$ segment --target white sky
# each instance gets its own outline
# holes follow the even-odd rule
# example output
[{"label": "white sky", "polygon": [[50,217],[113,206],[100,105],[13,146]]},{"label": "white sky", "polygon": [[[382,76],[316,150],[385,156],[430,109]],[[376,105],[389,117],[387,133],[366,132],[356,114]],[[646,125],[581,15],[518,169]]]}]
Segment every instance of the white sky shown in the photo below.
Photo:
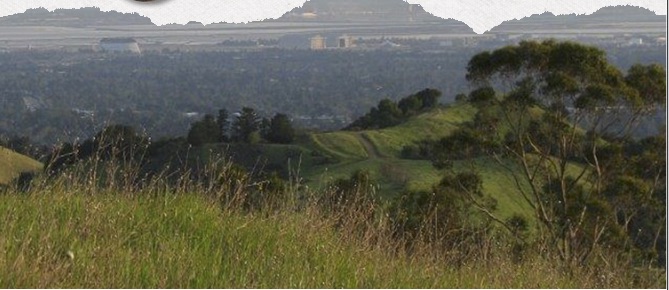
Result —
[{"label": "white sky", "polygon": [[[302,6],[306,0],[157,0],[153,2],[144,3],[131,0],[0,0],[0,17],[23,12],[28,9],[43,7],[51,10],[61,8],[99,7],[103,11],[113,10],[126,13],[136,12],[151,19],[154,24],[161,25],[172,23],[184,24],[190,21],[197,21],[206,24],[220,22],[239,23],[262,20],[269,18],[277,18],[296,7]],[[452,18],[466,23],[477,33],[482,33],[507,20],[518,19],[535,14],[540,14],[547,11],[557,15],[562,14],[590,14],[605,6],[630,5],[647,8],[657,14],[666,15],[667,7],[666,0],[505,0],[404,0],[412,4],[419,4],[427,11],[441,18]]]}]

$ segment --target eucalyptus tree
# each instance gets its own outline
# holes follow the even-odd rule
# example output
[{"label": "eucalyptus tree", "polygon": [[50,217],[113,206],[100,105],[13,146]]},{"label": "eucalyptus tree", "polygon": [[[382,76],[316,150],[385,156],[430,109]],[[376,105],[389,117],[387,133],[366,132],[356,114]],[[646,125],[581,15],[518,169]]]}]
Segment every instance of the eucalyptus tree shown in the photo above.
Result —
[{"label": "eucalyptus tree", "polygon": [[[638,194],[657,191],[660,180],[665,180],[666,173],[658,169],[652,178],[645,178],[615,169],[613,163],[621,160],[608,156],[613,147],[624,147],[631,142],[629,137],[639,119],[666,103],[666,72],[658,65],[633,65],[626,74],[608,62],[605,53],[597,48],[577,43],[548,40],[542,42],[528,41],[475,55],[468,63],[466,79],[475,87],[468,100],[479,109],[475,119],[487,125],[473,124],[474,128],[486,128],[486,142],[480,142],[494,148],[483,150],[506,168],[524,202],[532,209],[538,230],[538,235],[543,244],[557,250],[559,257],[570,264],[585,263],[605,245],[623,248],[629,245],[630,232],[629,219],[620,218],[622,209],[643,208],[654,198],[633,198]],[[622,192],[613,190],[616,184],[628,184]],[[655,232],[664,231],[662,223],[651,223],[656,226]],[[486,213],[496,218],[492,212]],[[647,183],[654,178],[655,182]]]}]

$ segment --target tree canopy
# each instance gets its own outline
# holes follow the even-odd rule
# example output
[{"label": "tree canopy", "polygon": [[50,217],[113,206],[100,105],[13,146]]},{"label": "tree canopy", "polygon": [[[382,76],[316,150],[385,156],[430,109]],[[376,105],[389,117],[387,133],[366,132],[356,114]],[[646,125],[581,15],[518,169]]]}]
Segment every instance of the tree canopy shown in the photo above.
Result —
[{"label": "tree canopy", "polygon": [[271,143],[286,144],[292,143],[295,137],[295,131],[288,116],[284,114],[278,113],[271,119],[268,127],[266,135],[264,137],[267,141]]},{"label": "tree canopy", "polygon": [[187,137],[188,143],[194,146],[200,146],[204,144],[211,143],[215,143],[220,142],[223,136],[219,125],[216,119],[212,115],[206,114],[203,119],[192,124]]},{"label": "tree canopy", "polygon": [[[609,63],[604,52],[598,48],[577,43],[549,40],[541,42],[523,41],[518,44],[480,53],[472,57],[467,67],[467,79],[474,87],[467,100],[479,110],[473,122],[434,144],[435,165],[448,166],[450,160],[484,154],[506,168],[526,204],[533,209],[540,240],[552,246],[563,260],[571,264],[580,264],[592,260],[596,253],[608,248],[628,249],[626,245],[633,245],[637,252],[634,256],[637,263],[646,263],[663,256],[666,250],[662,242],[666,219],[664,197],[666,174],[659,166],[649,170],[633,169],[642,164],[654,164],[663,157],[657,153],[656,147],[664,147],[665,141],[656,137],[639,141],[629,138],[639,120],[666,103],[666,72],[658,65],[633,65],[626,74]],[[479,206],[490,217],[510,228],[509,223],[498,218],[493,211]],[[481,197],[470,195],[472,202]],[[648,233],[642,239],[638,233]]]},{"label": "tree canopy", "polygon": [[376,107],[371,108],[369,112],[356,120],[346,127],[345,130],[355,130],[378,129],[395,126],[404,122],[413,116],[436,107],[438,104],[438,98],[443,94],[438,90],[428,88],[403,98],[396,102],[386,98],[380,101]]}]

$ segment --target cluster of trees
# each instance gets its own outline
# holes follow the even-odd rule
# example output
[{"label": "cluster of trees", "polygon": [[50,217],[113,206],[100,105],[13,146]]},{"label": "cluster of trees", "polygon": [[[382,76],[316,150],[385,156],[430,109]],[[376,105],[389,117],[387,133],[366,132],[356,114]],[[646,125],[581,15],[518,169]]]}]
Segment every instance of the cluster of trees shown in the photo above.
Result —
[{"label": "cluster of trees", "polygon": [[[433,141],[422,142],[407,152],[430,157],[437,168],[445,169],[446,176],[432,194],[418,192],[406,194],[398,205],[399,217],[434,214],[435,210],[452,209],[451,214],[468,215],[472,211],[503,227],[522,244],[532,244],[549,249],[569,265],[580,265],[603,258],[606,251],[614,251],[630,258],[637,265],[665,265],[666,247],[666,139],[663,134],[639,139],[630,137],[636,125],[666,103],[666,71],[659,65],[633,65],[624,73],[609,63],[604,52],[596,48],[576,43],[550,41],[536,42],[528,41],[475,55],[469,62],[467,78],[475,88],[465,99],[478,109],[474,120],[449,136]],[[518,192],[522,202],[532,209],[531,217],[518,213],[511,218],[503,219],[495,212],[495,202],[480,186],[480,178],[475,170],[454,170],[454,160],[478,162],[492,162],[504,169],[516,186],[506,189]],[[463,225],[446,224],[459,219],[443,219],[444,232]],[[533,222],[536,227],[535,239],[527,239],[527,227]]]},{"label": "cluster of trees", "polygon": [[[197,190],[206,195],[212,195],[226,202],[231,202],[231,196],[241,191],[245,193],[243,197],[234,199],[247,209],[252,209],[268,202],[268,200],[281,198],[288,187],[279,172],[270,170],[258,172],[251,170],[249,166],[232,160],[231,156],[208,155],[204,158],[197,152],[192,156],[185,138],[181,137],[161,140],[153,142],[144,134],[127,125],[111,125],[106,127],[91,138],[79,143],[66,143],[54,150],[45,160],[45,173],[50,177],[59,176],[63,173],[70,177],[85,178],[92,178],[88,183],[91,187],[102,186],[129,188],[140,188],[144,186],[156,186],[152,182],[154,177],[167,186],[182,186],[184,181],[203,186]],[[28,188],[32,179],[32,174],[25,174],[18,177],[17,184],[22,188]],[[256,157],[248,157],[256,162],[260,161]],[[75,175],[69,174],[72,168]]]},{"label": "cluster of trees", "polygon": [[382,99],[377,106],[372,108],[368,113],[362,116],[346,127],[345,130],[357,130],[378,129],[395,126],[404,122],[413,116],[430,109],[435,108],[438,104],[438,100],[442,93],[438,90],[428,88],[404,98],[396,102],[389,99]]},{"label": "cluster of trees", "polygon": [[45,171],[49,174],[55,174],[83,160],[88,160],[92,159],[104,161],[105,160],[120,160],[124,162],[133,162],[142,163],[150,143],[149,139],[146,135],[136,131],[133,127],[125,125],[111,125],[106,127],[95,135],[95,136],[80,143],[65,143],[53,150],[45,159]]},{"label": "cluster of trees", "polygon": [[40,159],[46,155],[49,151],[48,147],[44,145],[40,146],[34,145],[29,136],[20,136],[16,135],[10,136],[6,136],[0,135],[0,147],[3,147],[24,155],[29,156],[35,159]]},{"label": "cluster of trees", "polygon": [[290,119],[286,114],[278,113],[274,115],[271,119],[261,118],[253,108],[247,107],[243,107],[241,112],[237,113],[231,123],[229,112],[225,109],[220,109],[216,118],[212,115],[206,114],[203,119],[192,124],[187,136],[188,143],[194,146],[198,146],[209,143],[233,142],[254,144],[264,141],[269,143],[284,144],[288,144],[292,143],[295,137],[295,132]]},{"label": "cluster of trees", "polygon": [[[81,142],[71,143],[67,142],[50,151],[42,159],[45,164],[45,171],[50,175],[57,174],[74,165],[90,162],[120,162],[125,165],[132,165],[137,172],[137,179],[158,174],[166,174],[170,176],[179,176],[193,174],[192,178],[200,179],[202,175],[206,177],[206,169],[211,161],[212,156],[202,156],[198,153],[190,156],[190,146],[199,146],[209,143],[231,142],[245,145],[260,142],[279,144],[290,144],[296,136],[288,115],[277,113],[270,119],[259,117],[254,109],[246,107],[231,117],[225,109],[220,109],[217,118],[206,114],[203,119],[192,124],[191,130],[186,137],[162,138],[157,141],[152,141],[145,132],[138,131],[130,125],[108,125],[92,137]],[[251,163],[258,162],[260,152],[241,150],[235,147],[219,158],[230,158],[237,152],[242,152],[244,159],[233,162],[237,171],[247,173],[242,166],[250,166],[246,159],[252,159]],[[272,184],[280,184],[275,179]]]}]

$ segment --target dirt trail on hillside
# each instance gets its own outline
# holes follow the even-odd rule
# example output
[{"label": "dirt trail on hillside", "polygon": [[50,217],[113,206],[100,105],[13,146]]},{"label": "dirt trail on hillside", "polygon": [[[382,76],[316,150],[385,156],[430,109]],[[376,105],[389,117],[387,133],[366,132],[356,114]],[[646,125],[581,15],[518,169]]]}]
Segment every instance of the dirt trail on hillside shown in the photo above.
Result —
[{"label": "dirt trail on hillside", "polygon": [[363,146],[367,152],[369,158],[375,158],[377,159],[386,157],[382,155],[367,136],[362,133],[361,133],[354,134],[358,140]]}]

